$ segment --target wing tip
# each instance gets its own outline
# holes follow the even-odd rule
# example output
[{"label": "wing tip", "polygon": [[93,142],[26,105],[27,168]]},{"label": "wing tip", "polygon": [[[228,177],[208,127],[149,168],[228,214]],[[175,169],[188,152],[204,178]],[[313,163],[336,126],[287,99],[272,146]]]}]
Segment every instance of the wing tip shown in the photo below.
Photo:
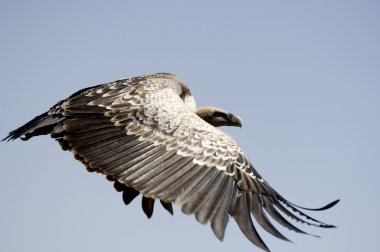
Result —
[{"label": "wing tip", "polygon": [[20,138],[22,140],[28,140],[24,138],[26,137],[22,137],[19,133],[18,135],[15,129],[14,131],[9,132],[7,136],[2,139],[1,142],[5,142],[5,141],[7,142],[17,140],[15,139]]},{"label": "wing tip", "polygon": [[293,203],[287,200],[283,199],[281,199],[286,201],[286,203],[290,204],[298,208],[300,208],[304,210],[313,211],[322,211],[327,210],[333,207],[338,203],[340,202],[340,199],[335,200],[329,203],[322,207],[318,208],[309,208],[300,206]]},{"label": "wing tip", "polygon": [[161,205],[163,206],[166,211],[167,209],[167,213],[168,212],[173,216],[174,214],[173,207],[171,202],[166,202],[162,200],[160,200]]}]

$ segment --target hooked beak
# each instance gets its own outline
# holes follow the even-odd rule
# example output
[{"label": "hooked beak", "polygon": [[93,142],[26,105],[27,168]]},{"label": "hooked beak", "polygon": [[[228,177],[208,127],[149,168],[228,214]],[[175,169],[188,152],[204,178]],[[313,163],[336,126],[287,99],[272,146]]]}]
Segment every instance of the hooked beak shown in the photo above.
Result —
[{"label": "hooked beak", "polygon": [[238,116],[233,115],[231,118],[231,123],[232,121],[233,125],[238,127],[242,127],[242,121],[240,117]]}]

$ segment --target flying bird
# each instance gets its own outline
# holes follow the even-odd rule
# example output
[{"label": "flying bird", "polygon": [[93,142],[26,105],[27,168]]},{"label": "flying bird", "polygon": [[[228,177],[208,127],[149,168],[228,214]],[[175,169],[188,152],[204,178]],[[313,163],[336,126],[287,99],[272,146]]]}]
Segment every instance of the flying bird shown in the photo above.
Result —
[{"label": "flying bird", "polygon": [[223,240],[227,224],[231,216],[235,220],[244,235],[255,245],[266,251],[270,251],[259,235],[252,221],[252,216],[262,228],[279,239],[288,240],[271,222],[268,216],[281,225],[298,233],[307,234],[289,222],[288,219],[314,226],[325,228],[336,227],[316,220],[303,212],[303,210],[321,211],[333,207],[339,200],[334,201],[321,208],[313,209],[298,206],[288,201],[269,185],[256,170],[236,143],[229,135],[219,129],[220,126],[242,127],[242,120],[237,116],[218,108],[209,106],[197,108],[191,92],[182,80],[174,74],[166,73],[158,73],[120,80],[83,89],[60,101],[49,110],[11,132],[2,141],[19,139],[26,140],[39,135],[49,135],[58,141],[63,150],[70,150],[77,159],[83,163],[88,171],[100,173],[113,182],[116,190],[122,193],[125,204],[129,204],[137,195],[142,194],[142,209],[148,218],[152,217],[155,200],[159,200],[163,207],[173,215],[172,203],[178,205],[185,214],[194,214],[197,221],[203,224],[210,223],[212,230],[218,239]]}]

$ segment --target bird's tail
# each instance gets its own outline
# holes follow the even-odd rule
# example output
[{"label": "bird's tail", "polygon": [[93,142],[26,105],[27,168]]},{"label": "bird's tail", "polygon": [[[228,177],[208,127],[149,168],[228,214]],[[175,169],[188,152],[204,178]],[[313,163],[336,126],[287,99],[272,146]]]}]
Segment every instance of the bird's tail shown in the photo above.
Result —
[{"label": "bird's tail", "polygon": [[60,115],[54,114],[49,114],[49,112],[46,112],[36,117],[22,126],[10,132],[7,137],[6,137],[0,141],[7,141],[14,140],[19,138],[25,141],[35,136],[42,135],[52,134],[57,132],[57,127],[64,118]]}]

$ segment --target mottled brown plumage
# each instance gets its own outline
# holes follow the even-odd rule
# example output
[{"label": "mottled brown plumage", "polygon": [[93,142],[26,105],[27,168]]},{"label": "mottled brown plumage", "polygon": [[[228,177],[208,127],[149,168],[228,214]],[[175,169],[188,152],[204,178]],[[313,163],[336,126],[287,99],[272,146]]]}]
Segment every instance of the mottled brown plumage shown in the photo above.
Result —
[{"label": "mottled brown plumage", "polygon": [[94,171],[106,175],[109,180],[114,182],[115,189],[123,194],[124,204],[129,204],[138,194],[143,194],[142,207],[149,219],[153,213],[155,199],[159,199],[163,207],[172,214],[172,203],[179,205],[185,214],[194,214],[199,223],[209,223],[215,235],[222,241],[230,215],[234,218],[243,233],[252,243],[265,250],[270,251],[258,234],[251,220],[252,215],[266,231],[281,239],[287,240],[271,223],[267,215],[280,224],[296,232],[305,233],[285,219],[280,212],[299,222],[326,228],[333,226],[321,222],[303,213],[300,209],[313,210],[323,210],[332,207],[337,201],[319,209],[307,209],[292,204],[275,191],[257,172],[231,137],[216,127],[221,126],[241,126],[242,122],[240,118],[215,107],[205,107],[196,109],[195,102],[189,90],[182,80],[173,74],[160,73],[121,80],[84,89],[59,102],[46,112],[10,133],[4,140],[13,140],[17,138],[25,140],[38,135],[50,135],[58,141],[63,149],[71,151],[77,159],[83,163],[89,171]]}]

